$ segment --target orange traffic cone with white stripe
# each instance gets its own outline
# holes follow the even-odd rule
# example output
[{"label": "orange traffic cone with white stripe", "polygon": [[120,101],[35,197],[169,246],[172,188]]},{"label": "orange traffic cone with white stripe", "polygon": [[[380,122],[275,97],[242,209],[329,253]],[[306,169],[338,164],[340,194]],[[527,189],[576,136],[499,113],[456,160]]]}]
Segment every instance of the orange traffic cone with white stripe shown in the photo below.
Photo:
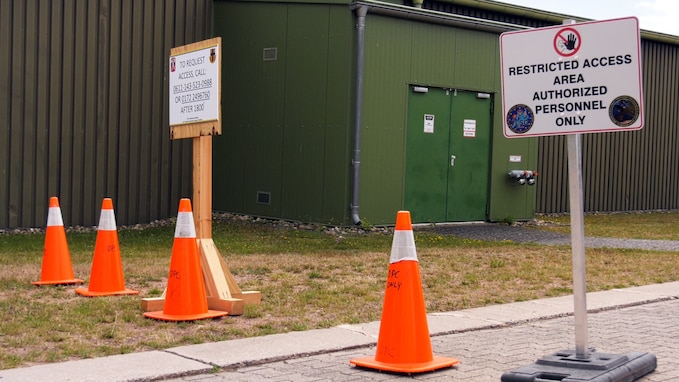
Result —
[{"label": "orange traffic cone with white stripe", "polygon": [[139,291],[127,289],[124,282],[123,270],[113,204],[111,198],[105,198],[102,203],[102,207],[95,246],[89,286],[86,288],[77,288],[74,292],[87,297],[94,297],[114,295],[131,295],[138,294]]},{"label": "orange traffic cone with white stripe", "polygon": [[48,214],[41,275],[40,281],[31,282],[35,285],[47,285],[76,284],[83,283],[84,280],[74,278],[71,259],[66,237],[59,201],[57,197],[51,197]]},{"label": "orange traffic cone with white stripe", "polygon": [[460,362],[456,359],[433,355],[429,333],[418,262],[409,211],[398,211],[393,240],[384,301],[375,357],[351,359],[349,363],[362,367],[392,372],[413,373],[425,372],[452,366]]},{"label": "orange traffic cone with white stripe", "polygon": [[229,313],[224,311],[209,310],[200,260],[191,203],[189,199],[183,198],[180,202],[175,232],[168,282],[163,310],[143,313],[145,317],[168,321],[191,321],[224,316]]}]

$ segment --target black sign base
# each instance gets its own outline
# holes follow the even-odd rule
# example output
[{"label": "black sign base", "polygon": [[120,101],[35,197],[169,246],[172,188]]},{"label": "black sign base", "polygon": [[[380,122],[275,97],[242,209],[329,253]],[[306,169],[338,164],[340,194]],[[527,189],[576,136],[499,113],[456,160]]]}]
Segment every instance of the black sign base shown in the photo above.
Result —
[{"label": "black sign base", "polygon": [[585,381],[592,382],[631,382],[655,370],[657,366],[657,360],[654,354],[634,352],[622,355],[601,353],[591,350],[588,358],[577,358],[575,350],[564,350],[540,358],[533,364],[502,374],[501,382],[540,382],[544,381],[577,382]]}]

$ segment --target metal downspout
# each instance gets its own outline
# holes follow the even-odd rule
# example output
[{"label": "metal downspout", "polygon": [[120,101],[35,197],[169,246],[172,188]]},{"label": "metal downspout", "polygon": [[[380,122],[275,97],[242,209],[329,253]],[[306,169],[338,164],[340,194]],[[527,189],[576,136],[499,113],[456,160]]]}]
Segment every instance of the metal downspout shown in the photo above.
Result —
[{"label": "metal downspout", "polygon": [[361,225],[361,220],[359,213],[359,196],[360,174],[360,161],[362,118],[363,86],[364,44],[365,46],[365,21],[368,7],[359,4],[355,9],[358,17],[357,22],[357,26],[358,32],[357,36],[356,67],[355,102],[354,141],[353,155],[352,159],[353,175],[353,184],[351,208],[351,217],[355,225]]}]

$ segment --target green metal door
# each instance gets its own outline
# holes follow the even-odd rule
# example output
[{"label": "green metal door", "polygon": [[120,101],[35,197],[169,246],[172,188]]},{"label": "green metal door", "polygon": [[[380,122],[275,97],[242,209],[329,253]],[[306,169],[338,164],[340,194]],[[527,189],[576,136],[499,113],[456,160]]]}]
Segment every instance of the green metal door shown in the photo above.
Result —
[{"label": "green metal door", "polygon": [[441,222],[446,220],[446,215],[448,176],[449,131],[451,106],[449,92],[442,89],[411,86],[409,94],[406,142],[405,198],[404,203],[405,209],[411,211],[411,218],[413,222]]},{"label": "green metal door", "polygon": [[491,133],[492,122],[491,115],[491,107],[492,101],[489,94],[483,93],[460,91],[452,91],[451,98],[450,155],[453,159],[449,168],[448,189],[447,221],[481,221],[487,219],[487,211],[489,188]]},{"label": "green metal door", "polygon": [[411,212],[413,222],[442,222],[487,220],[488,191],[490,161],[491,115],[491,95],[455,90],[411,86],[409,94],[406,153],[405,188],[404,207]]}]

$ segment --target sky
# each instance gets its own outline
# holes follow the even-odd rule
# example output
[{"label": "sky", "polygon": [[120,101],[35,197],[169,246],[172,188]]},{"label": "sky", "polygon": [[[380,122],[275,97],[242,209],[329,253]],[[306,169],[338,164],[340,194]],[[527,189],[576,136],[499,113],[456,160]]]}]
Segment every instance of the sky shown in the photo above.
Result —
[{"label": "sky", "polygon": [[639,19],[640,29],[679,36],[679,1],[675,0],[499,0],[500,2],[513,4],[573,16],[596,20],[603,20],[633,16]]}]

